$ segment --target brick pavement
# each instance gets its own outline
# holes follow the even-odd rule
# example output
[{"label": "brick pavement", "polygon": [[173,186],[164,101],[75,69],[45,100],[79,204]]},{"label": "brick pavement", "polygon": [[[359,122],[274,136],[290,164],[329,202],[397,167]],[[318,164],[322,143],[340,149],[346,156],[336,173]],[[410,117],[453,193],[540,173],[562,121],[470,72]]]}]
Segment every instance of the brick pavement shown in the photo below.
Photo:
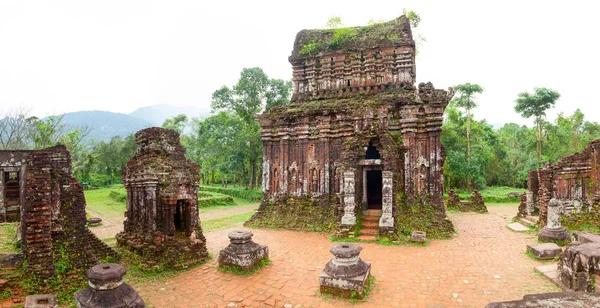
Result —
[{"label": "brick pavement", "polygon": [[526,244],[536,242],[536,236],[509,231],[506,227],[507,219],[516,213],[516,207],[490,207],[490,214],[450,214],[458,233],[452,240],[432,240],[427,247],[391,247],[363,242],[362,258],[372,262],[372,273],[376,279],[376,288],[367,302],[353,305],[347,301],[317,296],[319,273],[331,256],[328,250],[333,245],[324,234],[253,229],[255,241],[269,246],[272,264],[254,275],[246,278],[216,271],[216,257],[220,249],[228,244],[227,232],[231,229],[219,230],[206,234],[209,250],[215,258],[209,263],[160,282],[135,287],[144,299],[155,307],[282,307],[287,303],[297,307],[344,307],[348,306],[367,307],[482,307],[493,301],[520,299],[526,294],[558,291],[557,287],[534,272],[533,266],[542,264],[529,258],[524,254]]}]

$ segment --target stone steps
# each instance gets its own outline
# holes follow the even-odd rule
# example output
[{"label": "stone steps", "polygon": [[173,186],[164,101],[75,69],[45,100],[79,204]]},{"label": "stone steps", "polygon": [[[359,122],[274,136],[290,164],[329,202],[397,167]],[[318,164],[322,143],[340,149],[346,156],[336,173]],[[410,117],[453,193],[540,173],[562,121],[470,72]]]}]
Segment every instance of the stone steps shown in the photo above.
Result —
[{"label": "stone steps", "polygon": [[370,235],[362,235],[362,234],[357,237],[357,238],[361,240],[372,241],[376,241],[377,239],[377,237]]},{"label": "stone steps", "polygon": [[376,236],[379,231],[379,221],[382,214],[381,210],[367,210],[363,212],[364,215],[360,233],[359,239],[368,240],[377,240]]},{"label": "stone steps", "polygon": [[535,222],[532,221],[528,219],[524,218],[519,218],[519,222],[524,225],[526,226],[535,227]]}]

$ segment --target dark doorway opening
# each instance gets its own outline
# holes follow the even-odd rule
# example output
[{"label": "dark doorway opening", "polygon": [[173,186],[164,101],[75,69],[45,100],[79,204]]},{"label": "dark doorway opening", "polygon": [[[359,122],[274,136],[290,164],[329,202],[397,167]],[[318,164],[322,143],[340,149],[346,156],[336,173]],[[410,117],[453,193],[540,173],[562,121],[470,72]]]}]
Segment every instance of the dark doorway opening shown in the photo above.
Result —
[{"label": "dark doorway opening", "polygon": [[380,159],[381,157],[380,153],[379,152],[374,145],[373,145],[370,141],[365,155],[365,159]]},{"label": "dark doorway opening", "polygon": [[4,190],[4,196],[1,196],[4,200],[5,215],[0,219],[7,222],[20,221],[20,198],[20,175],[18,171],[12,171],[10,172],[4,172],[4,181],[5,185]]},{"label": "dark doorway opening", "polygon": [[367,172],[367,195],[368,209],[382,209],[382,170],[372,170]]},{"label": "dark doorway opening", "polygon": [[174,220],[175,228],[177,232],[187,232],[186,223],[186,213],[187,215],[186,206],[186,200],[178,200],[176,206],[176,210],[174,216]]}]

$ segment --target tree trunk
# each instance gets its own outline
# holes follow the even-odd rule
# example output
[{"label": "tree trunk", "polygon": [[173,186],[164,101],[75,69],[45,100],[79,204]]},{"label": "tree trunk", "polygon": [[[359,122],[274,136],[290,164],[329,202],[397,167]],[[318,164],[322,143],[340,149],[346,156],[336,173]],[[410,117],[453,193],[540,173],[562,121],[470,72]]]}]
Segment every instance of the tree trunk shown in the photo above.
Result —
[{"label": "tree trunk", "polygon": [[468,170],[467,179],[467,191],[471,193],[471,175],[470,162],[471,155],[470,134],[471,127],[470,114],[470,110],[468,107],[467,109],[467,159]]},{"label": "tree trunk", "polygon": [[215,182],[215,172],[213,169],[211,172],[211,186],[214,186]]},{"label": "tree trunk", "polygon": [[541,166],[542,164],[541,156],[542,156],[541,136],[541,119],[537,118],[539,119],[536,119],[537,129],[537,142],[538,152],[537,150],[538,165]]},{"label": "tree trunk", "polygon": [[253,181],[255,174],[255,163],[254,161],[250,161],[250,177],[249,181],[248,186],[249,189],[253,189]]}]

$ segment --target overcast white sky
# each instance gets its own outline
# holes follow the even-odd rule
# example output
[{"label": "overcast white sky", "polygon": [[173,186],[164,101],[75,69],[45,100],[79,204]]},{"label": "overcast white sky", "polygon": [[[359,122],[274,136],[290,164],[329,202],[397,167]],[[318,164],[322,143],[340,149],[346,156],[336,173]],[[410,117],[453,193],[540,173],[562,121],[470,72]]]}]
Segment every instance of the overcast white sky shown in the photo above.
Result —
[{"label": "overcast white sky", "polygon": [[479,99],[480,106],[475,112],[477,119],[485,118],[491,123],[527,123],[512,110],[518,92],[540,87],[553,88],[563,95],[549,115],[552,120],[559,111],[570,114],[577,108],[581,109],[589,120],[600,121],[600,109],[597,91],[600,68],[600,49],[598,41],[600,1],[375,1],[311,1],[199,1],[81,1],[44,1],[0,0],[0,110],[15,105],[29,106],[35,115],[42,116],[55,112],[98,110],[128,113],[140,107],[162,103],[177,105],[192,105],[209,109],[211,93],[223,85],[235,84],[243,67],[260,66],[271,77],[291,80],[291,67],[288,60],[296,33],[305,28],[321,28],[331,16],[340,15],[347,26],[364,25],[371,19],[392,19],[398,17],[404,8],[415,10],[423,19],[417,31],[427,38],[417,58],[417,81],[431,81],[439,89],[465,82],[478,83],[486,89]]}]

